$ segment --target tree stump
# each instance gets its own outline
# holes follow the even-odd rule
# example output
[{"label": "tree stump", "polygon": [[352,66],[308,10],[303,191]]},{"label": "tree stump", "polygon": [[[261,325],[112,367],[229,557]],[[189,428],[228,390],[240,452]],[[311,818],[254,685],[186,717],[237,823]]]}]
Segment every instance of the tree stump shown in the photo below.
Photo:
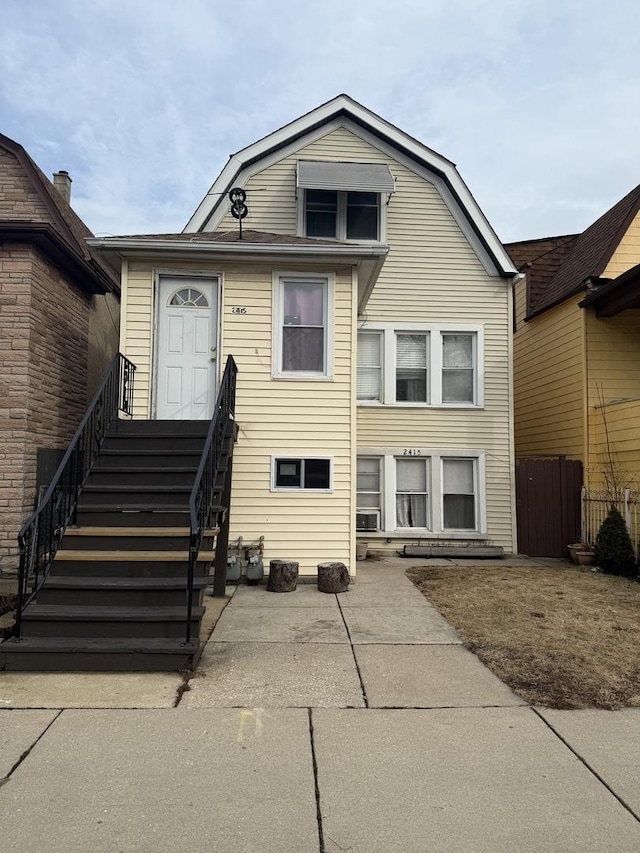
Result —
[{"label": "tree stump", "polygon": [[299,563],[295,561],[291,561],[274,559],[270,561],[270,566],[267,590],[274,592],[290,592],[296,590],[298,574]]},{"label": "tree stump", "polygon": [[346,566],[340,562],[325,562],[318,565],[318,590],[325,593],[338,593],[347,591],[349,584],[349,572]]}]

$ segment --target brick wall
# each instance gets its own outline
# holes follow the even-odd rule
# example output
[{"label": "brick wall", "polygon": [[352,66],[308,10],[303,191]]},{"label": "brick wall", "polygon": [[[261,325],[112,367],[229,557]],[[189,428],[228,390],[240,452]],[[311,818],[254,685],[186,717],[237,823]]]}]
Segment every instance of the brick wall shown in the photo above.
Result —
[{"label": "brick wall", "polygon": [[0,220],[10,220],[51,222],[52,218],[49,210],[28,177],[14,154],[0,147]]},{"label": "brick wall", "polygon": [[[35,506],[36,452],[39,447],[60,449],[66,447],[86,409],[88,394],[93,394],[118,346],[118,305],[115,297],[85,295],[36,249],[26,244],[0,243],[0,575],[14,571],[17,564],[17,534],[22,522]],[[55,219],[18,159],[11,151],[0,147],[0,220],[55,223]]]},{"label": "brick wall", "polygon": [[33,506],[35,497],[36,453],[38,447],[63,448],[68,444],[86,408],[89,298],[80,292],[37,250],[27,246],[5,246],[0,252],[0,300],[4,300],[0,314],[0,336],[3,370],[0,405],[0,458],[3,468],[0,479],[0,572],[15,569],[17,548],[15,538],[20,525]]},{"label": "brick wall", "polygon": [[0,495],[0,570],[15,565],[17,550],[16,535],[22,520],[24,505],[24,461],[27,436],[28,348],[30,326],[31,272],[31,250],[26,246],[9,244],[0,247]]}]

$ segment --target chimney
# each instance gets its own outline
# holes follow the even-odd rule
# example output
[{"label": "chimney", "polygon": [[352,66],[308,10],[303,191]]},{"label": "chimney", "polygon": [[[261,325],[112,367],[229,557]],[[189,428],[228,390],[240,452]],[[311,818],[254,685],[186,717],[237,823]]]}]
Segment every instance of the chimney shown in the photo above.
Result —
[{"label": "chimney", "polygon": [[72,180],[69,174],[66,170],[62,170],[53,174],[53,180],[54,186],[66,202],[70,205],[71,191],[71,186]]}]

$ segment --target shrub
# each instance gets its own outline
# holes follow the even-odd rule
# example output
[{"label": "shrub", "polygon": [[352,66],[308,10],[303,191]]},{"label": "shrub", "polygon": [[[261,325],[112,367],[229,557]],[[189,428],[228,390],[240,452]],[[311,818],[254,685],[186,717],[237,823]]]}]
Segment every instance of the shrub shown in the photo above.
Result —
[{"label": "shrub", "polygon": [[632,544],[626,524],[620,512],[612,505],[607,516],[600,527],[595,543],[595,562],[604,572],[627,577],[635,577],[637,566]]}]

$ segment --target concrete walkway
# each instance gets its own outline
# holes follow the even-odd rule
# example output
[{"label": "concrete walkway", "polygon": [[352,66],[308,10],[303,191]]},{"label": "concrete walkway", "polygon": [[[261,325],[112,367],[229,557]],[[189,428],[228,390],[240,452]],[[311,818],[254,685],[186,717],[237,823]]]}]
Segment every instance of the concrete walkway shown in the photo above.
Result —
[{"label": "concrete walkway", "polygon": [[196,675],[187,683],[174,674],[0,674],[0,828],[3,851],[174,853],[178,850],[265,853],[351,851],[355,853],[535,853],[628,853],[640,851],[640,708],[616,713],[547,711],[528,707],[465,649],[452,629],[403,574],[415,561],[390,559],[358,566],[358,579],[347,594],[323,595],[312,585],[300,585],[297,592],[277,595],[255,587],[238,587],[216,624]]}]

